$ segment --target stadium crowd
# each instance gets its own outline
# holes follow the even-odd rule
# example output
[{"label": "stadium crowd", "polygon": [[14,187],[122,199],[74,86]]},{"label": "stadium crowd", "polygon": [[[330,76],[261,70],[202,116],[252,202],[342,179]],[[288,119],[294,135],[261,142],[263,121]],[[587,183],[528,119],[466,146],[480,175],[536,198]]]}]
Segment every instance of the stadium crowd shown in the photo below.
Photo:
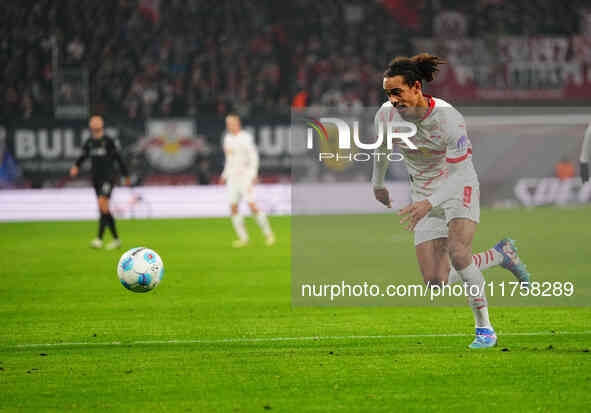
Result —
[{"label": "stadium crowd", "polygon": [[213,2],[198,0],[107,0],[99,2],[91,0],[41,0],[33,3],[15,0],[4,0],[0,6],[0,65],[3,71],[0,86],[2,119],[14,119],[53,114],[53,79],[55,62],[61,67],[87,67],[89,74],[90,98],[93,111],[140,119],[152,116],[182,116],[202,114],[223,114],[232,108],[245,116],[273,113],[289,113],[290,107],[326,103],[350,106],[373,105],[382,100],[377,83],[389,56],[413,53],[412,37],[478,37],[502,35],[566,35],[582,32],[580,11],[585,1],[558,2],[551,0],[417,0],[338,1],[334,0],[296,0],[289,2],[242,0],[220,0]]}]

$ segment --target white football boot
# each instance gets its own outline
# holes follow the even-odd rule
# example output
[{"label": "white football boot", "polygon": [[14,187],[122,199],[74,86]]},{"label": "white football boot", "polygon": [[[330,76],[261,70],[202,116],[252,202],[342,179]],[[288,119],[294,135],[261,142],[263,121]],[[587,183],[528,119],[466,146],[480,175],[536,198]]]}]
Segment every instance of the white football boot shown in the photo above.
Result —
[{"label": "white football boot", "polygon": [[103,242],[101,239],[97,238],[96,238],[91,241],[90,246],[93,248],[99,249],[103,247]]},{"label": "white football boot", "polygon": [[248,239],[237,239],[239,240],[234,240],[232,243],[232,247],[235,248],[240,248],[245,247],[248,243],[249,242]]},{"label": "white football boot", "polygon": [[106,247],[107,250],[111,250],[116,249],[121,247],[121,242],[119,239],[115,239],[111,241]]}]

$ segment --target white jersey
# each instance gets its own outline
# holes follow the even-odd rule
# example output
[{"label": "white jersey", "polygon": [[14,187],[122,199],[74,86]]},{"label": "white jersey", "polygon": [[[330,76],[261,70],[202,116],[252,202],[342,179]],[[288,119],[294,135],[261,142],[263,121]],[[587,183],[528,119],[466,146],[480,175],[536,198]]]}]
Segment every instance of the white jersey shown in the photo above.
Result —
[{"label": "white jersey", "polygon": [[[404,158],[409,175],[413,201],[417,201],[428,198],[432,205],[436,206],[448,199],[462,197],[463,186],[478,187],[478,179],[472,163],[472,146],[467,134],[465,121],[462,115],[448,103],[441,99],[427,96],[429,105],[427,113],[421,120],[414,122],[417,128],[417,134],[409,139],[419,149],[411,149],[402,140],[398,144],[400,151]],[[379,120],[385,125],[388,121],[404,120],[389,101],[383,104],[376,114],[375,121],[377,130]],[[378,162],[375,156],[373,183],[375,187],[383,187],[383,179],[387,165],[387,160],[383,156]],[[453,167],[454,181],[444,185],[449,179]]]},{"label": "white jersey", "polygon": [[226,133],[223,139],[223,148],[225,155],[225,164],[222,177],[231,180],[239,178],[243,178],[250,181],[257,177],[259,164],[259,159],[253,136],[242,129],[238,134],[234,135],[230,133]]}]

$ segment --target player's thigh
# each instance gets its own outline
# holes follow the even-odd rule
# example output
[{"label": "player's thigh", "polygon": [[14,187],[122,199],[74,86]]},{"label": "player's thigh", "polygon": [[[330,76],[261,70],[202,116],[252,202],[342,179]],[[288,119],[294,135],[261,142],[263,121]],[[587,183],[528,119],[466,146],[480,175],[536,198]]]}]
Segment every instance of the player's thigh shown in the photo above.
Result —
[{"label": "player's thigh", "polygon": [[240,180],[236,179],[228,179],[227,184],[227,194],[230,205],[238,205],[244,194],[243,184]]},{"label": "player's thigh", "polygon": [[444,211],[438,208],[434,208],[430,213],[420,220],[415,227],[414,236],[414,240],[417,257],[419,265],[424,281],[431,284],[446,280],[449,272],[449,264],[447,244],[448,230],[445,219]]},{"label": "player's thigh", "polygon": [[251,182],[245,182],[244,187],[244,196],[247,202],[251,208],[252,210],[252,205],[255,205],[255,209],[256,209],[255,200],[255,185]]},{"label": "player's thigh", "polygon": [[101,212],[106,213],[109,211],[109,198],[108,198],[105,196],[101,195],[97,198],[99,209]]},{"label": "player's thigh", "polygon": [[471,187],[466,185],[463,192],[463,198],[453,199],[447,201],[442,204],[448,225],[449,237],[448,245],[451,259],[455,268],[464,267],[470,264],[472,252],[471,247],[479,220],[480,216],[479,191],[478,186]]},{"label": "player's thigh", "polygon": [[472,242],[474,238],[478,223],[466,218],[456,218],[451,220],[448,226],[449,228],[449,243],[459,243],[466,246],[471,246]]},{"label": "player's thigh", "polygon": [[450,268],[447,244],[447,238],[439,238],[423,242],[415,247],[416,254],[420,270],[423,276],[424,282],[430,285],[438,285],[447,280]]}]

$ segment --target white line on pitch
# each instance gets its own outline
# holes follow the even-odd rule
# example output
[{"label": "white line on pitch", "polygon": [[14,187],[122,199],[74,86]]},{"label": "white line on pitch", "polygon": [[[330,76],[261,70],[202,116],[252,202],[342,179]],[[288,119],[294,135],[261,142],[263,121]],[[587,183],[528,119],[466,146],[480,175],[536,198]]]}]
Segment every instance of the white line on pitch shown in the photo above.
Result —
[{"label": "white line on pitch", "polygon": [[[292,341],[309,341],[332,340],[352,340],[375,339],[393,339],[416,338],[435,338],[472,336],[472,334],[458,333],[453,334],[410,334],[388,335],[330,336],[278,337],[256,338],[238,338],[216,339],[173,340],[153,340],[143,341],[121,342],[117,341],[111,342],[67,342],[59,343],[19,344],[7,347],[18,348],[47,347],[70,346],[105,346],[136,345],[180,344],[208,344],[241,343],[273,342]],[[562,331],[551,332],[498,333],[499,336],[544,336],[567,335],[590,335],[591,331],[570,332],[566,331]]]}]

